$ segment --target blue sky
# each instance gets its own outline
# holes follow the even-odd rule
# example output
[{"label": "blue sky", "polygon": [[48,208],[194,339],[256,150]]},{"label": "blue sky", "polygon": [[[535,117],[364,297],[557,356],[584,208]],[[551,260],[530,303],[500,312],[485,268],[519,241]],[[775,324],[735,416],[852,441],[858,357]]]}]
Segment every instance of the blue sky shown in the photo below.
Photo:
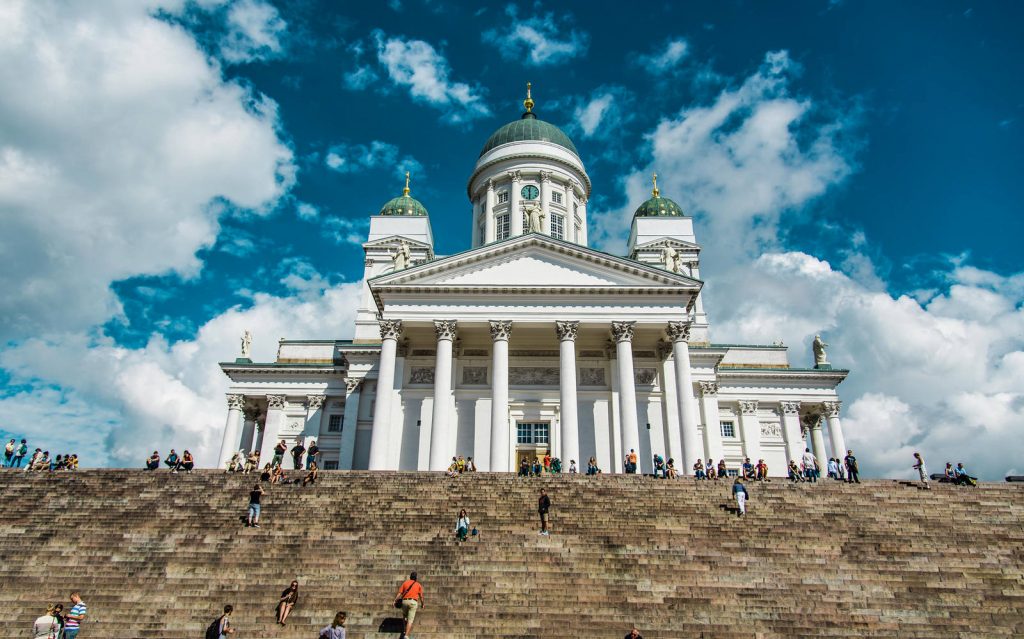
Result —
[{"label": "blue sky", "polygon": [[791,343],[794,364],[806,358],[808,337],[821,331],[833,347],[833,360],[854,370],[842,393],[850,440],[864,449],[867,468],[881,474],[906,474],[911,447],[942,457],[963,453],[992,476],[1013,470],[1023,448],[993,451],[1024,426],[1024,404],[1016,374],[1024,371],[1021,252],[1024,151],[1024,56],[1020,8],[1013,4],[834,2],[776,3],[667,3],[626,10],[621,3],[494,4],[406,1],[385,3],[156,1],[61,7],[45,2],[11,2],[0,13],[0,187],[3,341],[0,357],[0,430],[27,434],[55,449],[83,449],[90,465],[133,463],[145,448],[174,446],[212,452],[224,413],[217,362],[233,356],[241,328],[254,328],[257,354],[272,356],[277,338],[342,338],[350,332],[348,302],[357,290],[367,218],[402,189],[401,173],[411,170],[413,194],[429,208],[439,254],[468,248],[470,211],[464,188],[481,146],[493,130],[520,115],[525,81],[532,81],[537,114],[571,135],[595,185],[590,207],[592,245],[621,252],[629,217],[657,169],[662,190],[697,218],[714,340]]}]

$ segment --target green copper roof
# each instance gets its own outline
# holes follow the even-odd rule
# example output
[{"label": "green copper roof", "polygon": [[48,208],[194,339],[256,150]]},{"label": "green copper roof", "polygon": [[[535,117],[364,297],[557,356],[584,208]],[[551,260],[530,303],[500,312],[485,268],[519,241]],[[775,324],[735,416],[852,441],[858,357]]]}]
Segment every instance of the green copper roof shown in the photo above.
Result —
[{"label": "green copper roof", "polygon": [[685,215],[681,208],[677,203],[670,199],[658,196],[654,196],[639,206],[633,217],[675,216],[683,216]]},{"label": "green copper roof", "polygon": [[428,212],[422,203],[408,195],[404,195],[392,199],[385,203],[381,209],[378,215],[397,216],[427,216]]},{"label": "green copper roof", "polygon": [[578,156],[578,151],[567,135],[556,126],[538,119],[532,112],[527,112],[518,120],[509,123],[501,127],[490,136],[481,151],[480,156],[501,145],[512,142],[533,140],[550,142],[566,149]]}]

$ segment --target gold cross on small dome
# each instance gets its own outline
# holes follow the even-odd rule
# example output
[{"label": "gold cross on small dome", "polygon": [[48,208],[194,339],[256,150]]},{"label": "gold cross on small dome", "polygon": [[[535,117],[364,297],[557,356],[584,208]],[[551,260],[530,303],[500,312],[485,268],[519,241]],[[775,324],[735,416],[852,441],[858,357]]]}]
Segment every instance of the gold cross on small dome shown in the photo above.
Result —
[{"label": "gold cross on small dome", "polygon": [[657,184],[657,174],[656,172],[652,174],[653,189],[652,192],[653,197],[659,197],[660,193]]},{"label": "gold cross on small dome", "polygon": [[403,196],[409,196],[410,192],[410,172],[406,170],[405,175],[405,186],[403,192]]}]

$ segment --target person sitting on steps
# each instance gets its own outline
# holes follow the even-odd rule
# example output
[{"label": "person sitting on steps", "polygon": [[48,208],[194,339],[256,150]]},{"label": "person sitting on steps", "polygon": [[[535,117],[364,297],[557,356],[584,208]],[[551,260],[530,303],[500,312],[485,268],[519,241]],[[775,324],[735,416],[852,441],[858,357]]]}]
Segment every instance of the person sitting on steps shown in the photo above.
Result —
[{"label": "person sitting on steps", "polygon": [[716,468],[713,459],[709,458],[706,463],[705,468],[705,477],[710,480],[717,480]]},{"label": "person sitting on steps", "polygon": [[728,475],[728,472],[725,460],[724,459],[720,459],[717,469],[717,477],[725,479]]},{"label": "person sitting on steps", "polygon": [[146,464],[146,470],[152,471],[158,469],[160,464],[160,456],[158,451],[153,451],[153,454],[147,459]]},{"label": "person sitting on steps", "polygon": [[757,481],[770,481],[768,474],[768,468],[767,464],[764,459],[760,459],[755,467]]},{"label": "person sitting on steps", "polygon": [[178,463],[177,470],[182,470],[187,473],[191,473],[194,467],[194,457],[187,448],[183,453]]},{"label": "person sitting on steps", "polygon": [[302,480],[302,486],[313,485],[318,477],[318,464],[314,461],[310,466],[305,476]]},{"label": "person sitting on steps", "polygon": [[282,626],[286,625],[286,621],[290,613],[298,601],[298,582],[294,579],[290,584],[281,594],[277,607],[278,624]]},{"label": "person sitting on steps", "polygon": [[749,457],[746,457],[741,467],[741,475],[744,480],[755,480],[755,475],[754,466],[751,462]]},{"label": "person sitting on steps", "polygon": [[698,460],[693,466],[694,473],[695,479],[699,480],[703,480],[707,479],[707,475],[704,470],[704,465],[702,460],[698,459]]},{"label": "person sitting on steps", "polygon": [[671,479],[677,478],[678,474],[675,465],[674,458],[669,458],[669,459],[666,465],[666,477]]},{"label": "person sitting on steps", "polygon": [[165,459],[164,462],[172,473],[177,472],[178,462],[179,464],[179,458],[175,450],[172,448],[169,454]]},{"label": "person sitting on steps", "polygon": [[470,521],[467,512],[464,508],[459,511],[455,531],[456,537],[458,541],[463,542],[467,540],[470,530]]}]

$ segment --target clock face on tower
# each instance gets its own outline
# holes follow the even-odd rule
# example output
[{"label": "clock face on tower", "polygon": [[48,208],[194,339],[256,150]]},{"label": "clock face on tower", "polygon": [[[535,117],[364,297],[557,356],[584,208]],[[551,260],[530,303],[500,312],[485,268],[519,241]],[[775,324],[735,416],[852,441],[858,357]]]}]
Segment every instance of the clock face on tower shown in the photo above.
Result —
[{"label": "clock face on tower", "polygon": [[539,193],[538,188],[532,185],[527,185],[522,188],[521,193],[522,197],[526,200],[534,200],[538,197]]}]

